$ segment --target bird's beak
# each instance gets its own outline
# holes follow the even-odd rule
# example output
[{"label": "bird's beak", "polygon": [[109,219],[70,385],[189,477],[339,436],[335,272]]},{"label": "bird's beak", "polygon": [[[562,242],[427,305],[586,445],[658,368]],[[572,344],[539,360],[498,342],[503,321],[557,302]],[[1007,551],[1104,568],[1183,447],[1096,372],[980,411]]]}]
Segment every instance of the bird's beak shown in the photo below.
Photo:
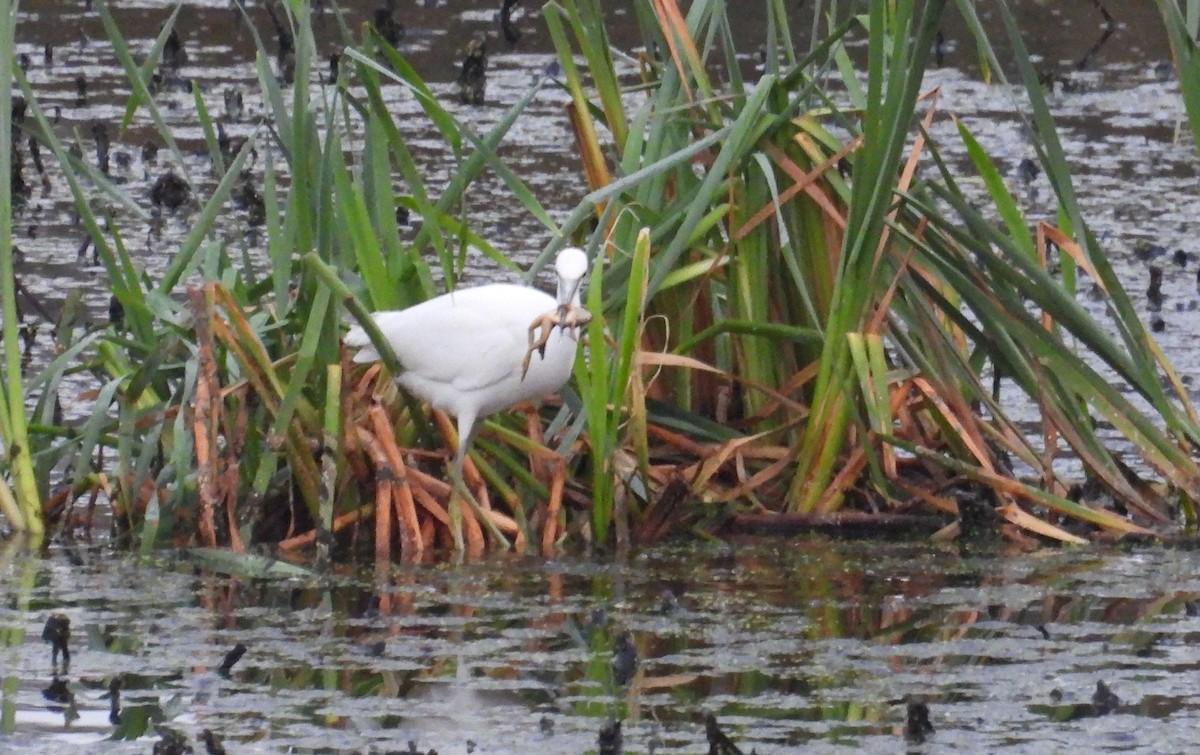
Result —
[{"label": "bird's beak", "polygon": [[572,306],[580,306],[580,289],[582,278],[578,278],[571,280],[561,280],[558,288],[557,305],[557,310],[560,316],[565,316],[570,310]]}]

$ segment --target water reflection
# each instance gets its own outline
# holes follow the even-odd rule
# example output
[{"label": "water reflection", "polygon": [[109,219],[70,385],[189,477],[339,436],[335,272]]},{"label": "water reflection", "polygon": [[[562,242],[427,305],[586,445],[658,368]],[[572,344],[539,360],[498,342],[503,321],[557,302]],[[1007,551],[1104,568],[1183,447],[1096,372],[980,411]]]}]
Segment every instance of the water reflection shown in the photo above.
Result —
[{"label": "water reflection", "polygon": [[[968,555],[924,546],[844,543],[816,540],[693,550],[655,550],[621,565],[505,559],[459,568],[400,570],[384,575],[341,573],[308,583],[253,580],[202,572],[185,561],[144,566],[103,551],[54,551],[41,560],[9,545],[4,554],[4,738],[0,744],[69,744],[107,752],[145,752],[159,723],[196,740],[207,728],[229,745],[312,751],[405,751],[410,742],[442,752],[505,752],[595,750],[600,728],[610,719],[621,720],[626,749],[697,753],[706,747],[703,716],[710,711],[743,751],[780,752],[802,745],[822,750],[838,744],[892,753],[903,743],[906,702],[926,702],[934,730],[926,747],[968,747],[972,751],[1053,746],[1155,752],[1177,750],[1198,714],[1189,681],[1198,666],[1196,555],[1163,551]],[[53,613],[71,618],[71,667],[56,675],[40,630]],[[224,674],[218,670],[238,643],[247,650]],[[1102,681],[1114,698],[1095,697]]]}]

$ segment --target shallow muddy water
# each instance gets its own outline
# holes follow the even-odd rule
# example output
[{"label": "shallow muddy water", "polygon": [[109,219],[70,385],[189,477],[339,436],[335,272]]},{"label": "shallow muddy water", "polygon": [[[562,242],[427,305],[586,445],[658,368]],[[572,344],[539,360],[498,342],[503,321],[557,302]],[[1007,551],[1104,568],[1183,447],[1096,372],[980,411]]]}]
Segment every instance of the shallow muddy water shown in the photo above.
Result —
[{"label": "shallow muddy water", "polygon": [[[1194,752],[1200,733],[1200,699],[1194,682],[1200,665],[1200,554],[1176,551],[1047,551],[1029,554],[961,553],[951,547],[807,540],[646,551],[625,563],[504,559],[459,567],[397,571],[383,579],[348,574],[301,580],[248,580],[213,574],[184,561],[141,565],[111,552],[54,550],[43,560],[11,547],[0,552],[3,709],[0,750],[146,753],[152,740],[110,740],[154,714],[193,740],[206,728],[219,735],[231,752],[396,752],[415,742],[422,753],[581,753],[596,750],[598,731],[611,716],[622,719],[626,753],[699,753],[707,750],[702,716],[713,712],[724,732],[745,752],[904,752],[905,701],[927,702],[934,731],[917,752]],[[57,612],[71,619],[71,665],[60,677],[74,697],[74,708],[45,699],[52,679],[51,647],[40,639],[44,622]],[[637,653],[624,686],[614,682],[614,652],[624,637]],[[110,702],[103,696],[113,678],[123,679],[121,728],[109,722]],[[223,657],[240,642],[248,649],[226,677],[216,672]],[[1105,708],[1092,702],[1099,681],[1118,698]]]},{"label": "shallow muddy water", "polygon": [[[926,546],[800,541],[654,550],[622,563],[504,559],[468,566],[290,580],[248,580],[206,572],[185,561],[142,564],[112,551],[54,549],[42,559],[0,542],[0,673],[3,677],[0,751],[149,752],[151,737],[129,742],[140,722],[158,715],[191,739],[210,728],[235,752],[379,752],[434,748],[443,753],[563,753],[595,751],[599,729],[612,717],[622,719],[626,752],[695,753],[707,751],[702,714],[710,711],[744,752],[903,752],[906,699],[927,701],[935,731],[917,752],[1191,752],[1200,735],[1196,688],[1200,557],[1190,552],[1049,551],[1033,554],[967,554]],[[1109,2],[1115,30],[1094,53],[1102,22],[1091,2],[1062,3],[1016,2],[1029,47],[1062,78],[1050,96],[1088,216],[1145,316],[1165,318],[1160,339],[1185,376],[1197,373],[1197,179],[1195,146],[1175,136],[1182,109],[1154,2]],[[549,40],[530,2],[517,47],[506,47],[496,32],[496,2],[423,0],[399,4],[409,32],[401,47],[453,114],[482,133],[553,63]],[[85,159],[94,160],[93,121],[117,122],[128,94],[96,14],[78,3],[26,0],[16,38],[31,81],[63,136],[76,135]],[[966,33],[948,16],[944,34],[958,45],[927,78],[942,89],[934,137],[964,167],[949,114],[962,118],[1006,172],[1033,220],[1054,218],[1046,177],[1022,182],[1017,165],[1034,154],[1016,114],[1025,106],[1015,90],[978,82]],[[69,289],[84,288],[96,319],[108,309],[102,269],[78,251],[83,235],[59,176],[44,191],[26,162],[34,193],[17,218],[23,285],[52,315]],[[252,46],[225,0],[186,3],[180,26],[190,58],[181,74],[198,82],[209,108],[236,138],[260,133]],[[559,90],[545,87],[501,151],[554,217],[563,217],[584,192]],[[549,242],[549,232],[503,197],[502,182],[485,175],[472,193],[472,229],[521,260]],[[147,207],[150,187],[172,161],[163,151],[152,162],[141,155],[152,129],[142,114],[126,132],[112,131],[114,176]],[[195,209],[166,214],[161,231],[125,213],[116,222],[152,277],[168,265]],[[167,87],[157,101],[185,152],[183,169],[202,188],[213,181],[189,93]],[[487,103],[461,106],[452,92],[461,48],[477,31],[492,34]],[[396,87],[389,100],[433,187],[452,171],[413,102]],[[160,1],[113,2],[114,14],[138,56],[148,49],[168,11]],[[41,628],[55,612],[71,618],[71,666],[60,675],[75,704],[47,701],[54,670]],[[1165,304],[1157,314],[1144,296],[1150,268],[1132,252],[1140,241],[1185,251],[1184,266],[1163,257]],[[260,243],[243,212],[231,212],[224,228],[232,255],[262,261]],[[625,636],[640,659],[628,685],[613,680],[613,657]],[[615,42],[629,51],[635,40],[625,3],[611,3]],[[735,15],[739,37],[754,41],[762,26],[758,2]],[[111,724],[106,689],[121,679],[122,724]],[[352,26],[368,19],[375,2],[342,2]],[[217,674],[222,658],[240,642],[248,649],[227,677]],[[223,111],[224,95],[237,90],[246,98],[240,118]],[[1121,702],[1097,707],[1091,700],[1102,680]],[[326,22],[321,54],[337,51],[332,16]],[[753,72],[757,42],[747,41],[745,67]],[[800,13],[793,29],[802,36],[812,23]],[[496,274],[472,260],[471,276]],[[95,385],[81,382],[62,391],[81,394]]]}]

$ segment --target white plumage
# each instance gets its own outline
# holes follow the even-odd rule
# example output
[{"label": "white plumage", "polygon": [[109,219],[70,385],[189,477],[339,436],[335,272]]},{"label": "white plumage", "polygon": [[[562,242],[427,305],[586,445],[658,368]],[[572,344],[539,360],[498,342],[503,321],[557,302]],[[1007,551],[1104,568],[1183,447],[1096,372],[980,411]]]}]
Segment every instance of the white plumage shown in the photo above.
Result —
[{"label": "white plumage", "polygon": [[[578,333],[573,325],[585,323],[589,316],[580,306],[580,285],[588,266],[586,254],[576,247],[561,250],[554,265],[558,276],[557,298],[530,287],[511,284],[492,284],[448,293],[403,310],[379,312],[372,315],[404,370],[396,379],[407,391],[457,418],[459,440],[454,469],[455,485],[461,485],[462,463],[480,419],[522,401],[539,399],[558,391],[570,377],[576,353]],[[359,350],[352,359],[357,363],[378,360],[380,355],[361,326],[349,330],[344,343]],[[530,344],[545,340],[541,356]]]}]

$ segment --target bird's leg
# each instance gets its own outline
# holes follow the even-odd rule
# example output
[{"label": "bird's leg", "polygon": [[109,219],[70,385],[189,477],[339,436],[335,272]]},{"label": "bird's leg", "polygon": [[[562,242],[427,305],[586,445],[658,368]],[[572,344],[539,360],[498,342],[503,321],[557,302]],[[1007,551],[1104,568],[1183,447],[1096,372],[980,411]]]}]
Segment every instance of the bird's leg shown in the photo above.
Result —
[{"label": "bird's leg", "polygon": [[543,357],[548,341],[555,327],[570,331],[573,338],[578,340],[577,331],[588,324],[592,318],[592,314],[586,309],[572,305],[564,305],[551,312],[547,312],[537,317],[528,327],[528,337],[529,347],[523,361],[522,380],[526,376],[534,351]]},{"label": "bird's leg", "polygon": [[[469,417],[460,417],[458,423],[459,441],[455,456],[452,485],[449,503],[449,511],[451,530],[456,552],[464,553],[463,524],[461,502],[465,501],[475,515],[477,521],[483,525],[501,548],[507,549],[511,546],[508,540],[478,502],[465,481],[464,470],[467,454],[478,427],[476,421]],[[471,556],[482,555],[471,552]]]},{"label": "bird's leg", "polygon": [[463,469],[468,437],[462,433],[460,428],[458,447],[455,454],[452,473],[451,490],[448,502],[448,512],[450,520],[450,526],[455,552],[460,554],[464,552],[462,511],[460,500],[464,495],[471,495],[466,487],[463,476]]}]

